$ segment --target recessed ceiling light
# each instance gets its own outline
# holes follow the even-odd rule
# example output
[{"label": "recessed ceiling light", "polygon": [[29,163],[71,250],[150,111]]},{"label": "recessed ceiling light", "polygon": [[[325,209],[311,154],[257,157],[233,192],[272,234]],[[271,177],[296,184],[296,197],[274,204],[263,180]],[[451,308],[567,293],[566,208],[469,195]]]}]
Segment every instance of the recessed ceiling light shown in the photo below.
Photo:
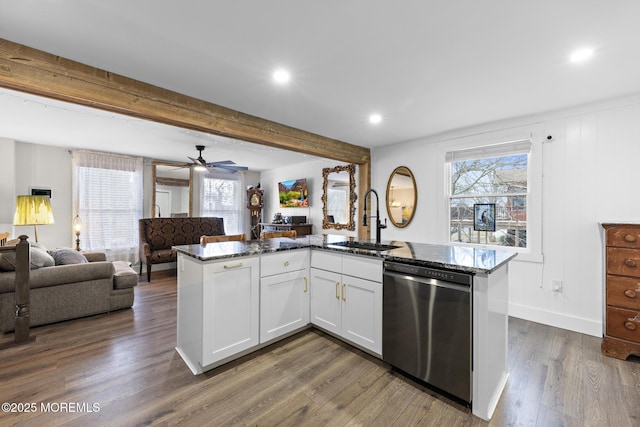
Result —
[{"label": "recessed ceiling light", "polygon": [[593,56],[594,50],[590,48],[583,48],[573,52],[570,56],[570,61],[574,63],[584,62],[585,61],[589,59]]},{"label": "recessed ceiling light", "polygon": [[373,124],[377,124],[381,122],[382,121],[382,117],[380,114],[374,113],[369,116],[369,122]]},{"label": "recessed ceiling light", "polygon": [[280,84],[284,84],[290,81],[291,76],[289,72],[287,70],[283,69],[277,69],[273,74],[273,78],[275,82]]}]

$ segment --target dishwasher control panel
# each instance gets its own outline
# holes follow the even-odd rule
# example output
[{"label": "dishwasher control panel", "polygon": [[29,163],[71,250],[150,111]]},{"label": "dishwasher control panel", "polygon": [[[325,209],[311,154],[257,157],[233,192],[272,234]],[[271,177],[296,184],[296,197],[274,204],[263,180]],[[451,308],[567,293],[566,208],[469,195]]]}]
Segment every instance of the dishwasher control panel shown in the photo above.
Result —
[{"label": "dishwasher control panel", "polygon": [[406,274],[414,276],[430,278],[449,282],[459,284],[471,286],[473,281],[473,275],[469,273],[454,272],[452,271],[401,263],[387,261],[383,263],[385,271],[392,271],[397,273]]}]

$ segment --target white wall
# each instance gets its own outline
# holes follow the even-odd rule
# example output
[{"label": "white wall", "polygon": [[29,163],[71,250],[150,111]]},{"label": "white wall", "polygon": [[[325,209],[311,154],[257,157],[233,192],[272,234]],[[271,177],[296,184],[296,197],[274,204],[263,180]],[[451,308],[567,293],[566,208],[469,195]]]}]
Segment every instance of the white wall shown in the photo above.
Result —
[{"label": "white wall", "polygon": [[11,237],[14,237],[13,226],[13,221],[15,210],[16,193],[15,190],[15,171],[16,167],[15,154],[15,141],[8,139],[0,138],[0,159],[2,159],[2,164],[0,168],[0,232],[7,231],[11,233]]},{"label": "white wall", "polygon": [[[283,216],[298,216],[303,215],[307,216],[307,222],[313,225],[312,230],[313,234],[335,234],[355,236],[356,231],[334,230],[322,230],[322,202],[323,180],[322,169],[345,165],[345,163],[325,159],[306,162],[262,172],[260,177],[261,187],[264,191],[263,222],[271,222],[274,214],[279,211]],[[279,206],[278,183],[283,181],[306,178],[309,196],[309,208],[283,208]],[[358,216],[356,211],[356,221]]]},{"label": "white wall", "polygon": [[[372,149],[372,182],[375,188],[385,189],[388,177],[395,167],[402,165],[409,167],[415,175],[418,187],[418,201],[414,221],[404,229],[390,228],[383,231],[383,238],[433,243],[448,243],[446,184],[443,153],[452,149],[513,140],[527,135],[531,136],[534,143],[532,166],[539,173],[537,191],[542,197],[538,211],[533,210],[540,226],[540,257],[520,256],[512,263],[510,271],[510,315],[597,336],[602,335],[603,297],[603,254],[600,221],[640,221],[640,199],[637,188],[640,153],[640,95],[576,108],[480,126],[425,139]],[[563,293],[551,292],[552,279],[563,280]],[[551,143],[546,140],[547,134],[553,136]]]},{"label": "white wall", "polygon": [[[51,225],[43,225],[38,227],[39,242],[49,249],[53,249],[57,247],[74,247],[75,236],[72,231],[72,196],[71,192],[72,184],[71,161],[70,153],[65,148],[17,142],[15,146],[15,195],[22,195],[31,194],[31,188],[51,189],[52,193],[51,202],[55,223]],[[33,226],[16,226],[13,235],[27,234],[33,242],[35,239]]]}]

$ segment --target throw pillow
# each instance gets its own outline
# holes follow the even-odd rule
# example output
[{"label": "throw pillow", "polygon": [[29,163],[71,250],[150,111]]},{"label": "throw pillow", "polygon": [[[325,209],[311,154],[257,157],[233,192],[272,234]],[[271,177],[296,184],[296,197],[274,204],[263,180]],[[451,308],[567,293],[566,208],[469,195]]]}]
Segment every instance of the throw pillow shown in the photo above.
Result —
[{"label": "throw pillow", "polygon": [[48,252],[53,258],[56,265],[63,265],[76,264],[87,263],[88,261],[85,256],[81,253],[75,250],[68,248],[60,248]]},{"label": "throw pillow", "polygon": [[[46,250],[43,250],[41,245],[35,246],[32,245],[30,249],[30,254],[31,262],[30,269],[35,269],[43,267],[47,267],[55,265],[55,262],[52,256],[47,253]],[[15,271],[16,263],[16,256],[15,252],[5,252],[0,255],[0,271]]]},{"label": "throw pillow", "polygon": [[44,267],[54,266],[55,262],[52,256],[48,254],[44,247],[32,246],[31,249],[31,268],[34,269]]}]

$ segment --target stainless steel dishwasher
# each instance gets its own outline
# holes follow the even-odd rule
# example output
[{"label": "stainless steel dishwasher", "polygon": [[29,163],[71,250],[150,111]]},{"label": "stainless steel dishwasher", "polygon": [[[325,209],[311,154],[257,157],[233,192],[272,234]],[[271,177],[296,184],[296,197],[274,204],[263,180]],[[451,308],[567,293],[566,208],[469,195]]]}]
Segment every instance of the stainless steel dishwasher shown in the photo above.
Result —
[{"label": "stainless steel dishwasher", "polygon": [[473,275],[399,263],[384,262],[383,296],[383,360],[402,371],[466,402],[471,404],[472,388],[472,287]]}]

